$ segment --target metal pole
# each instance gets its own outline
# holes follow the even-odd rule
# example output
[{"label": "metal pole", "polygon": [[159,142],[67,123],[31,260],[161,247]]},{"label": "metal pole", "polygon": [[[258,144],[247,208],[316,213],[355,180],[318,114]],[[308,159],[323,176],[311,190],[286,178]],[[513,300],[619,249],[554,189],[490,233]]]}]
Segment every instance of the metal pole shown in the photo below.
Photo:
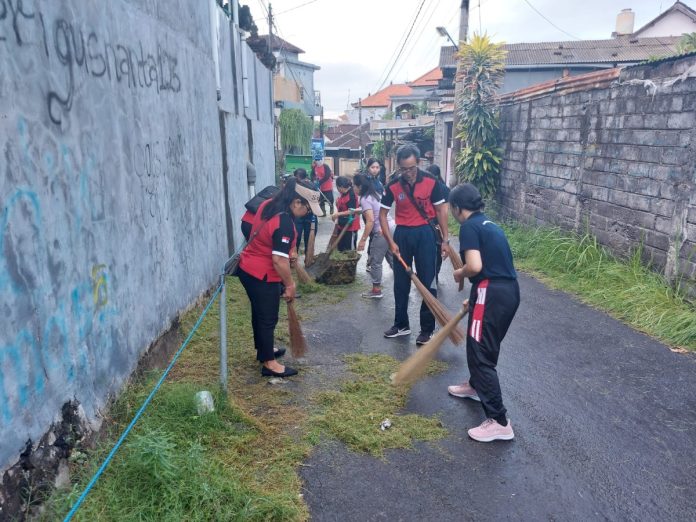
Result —
[{"label": "metal pole", "polygon": [[228,378],[227,361],[227,332],[226,309],[226,293],[225,274],[223,273],[220,280],[221,285],[220,298],[220,308],[219,312],[220,320],[220,385],[225,395],[227,395],[227,382]]},{"label": "metal pole", "polygon": [[359,144],[359,160],[360,170],[364,169],[363,168],[363,153],[362,130],[362,109],[361,98],[359,98],[359,126],[358,130]]},{"label": "metal pole", "polygon": [[[455,87],[453,119],[453,138],[452,151],[450,161],[450,172],[457,178],[455,169],[457,157],[461,149],[461,140],[458,136],[459,132],[459,107],[461,96],[462,83],[458,79],[460,71],[459,58],[457,55],[457,63],[455,75]],[[459,37],[460,42],[467,42],[469,7],[469,0],[462,0],[460,6],[460,14]],[[455,51],[460,47],[455,44]]]}]

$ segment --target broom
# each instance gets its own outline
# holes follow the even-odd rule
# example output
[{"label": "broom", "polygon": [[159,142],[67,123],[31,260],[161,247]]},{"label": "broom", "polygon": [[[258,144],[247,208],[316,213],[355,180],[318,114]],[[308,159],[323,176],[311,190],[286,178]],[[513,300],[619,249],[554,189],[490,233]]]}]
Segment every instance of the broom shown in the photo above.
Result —
[{"label": "broom", "polygon": [[[425,286],[418,278],[417,276],[405,262],[399,253],[394,255],[400,262],[420,293],[425,303],[432,313],[435,318],[442,327],[449,323],[452,317],[450,313]],[[463,332],[456,326],[451,332],[449,336],[453,343],[456,345],[460,344],[464,338]]]},{"label": "broom", "polygon": [[[456,270],[460,269],[464,267],[464,263],[459,255],[452,246],[448,242],[447,247],[447,252],[452,264],[454,269]],[[464,281],[464,277],[459,283],[459,291],[463,291]]]},{"label": "broom", "polygon": [[308,267],[312,265],[314,261],[314,251],[316,234],[317,224],[313,222],[310,231],[310,232],[305,251],[305,266]]},{"label": "broom", "polygon": [[415,382],[424,374],[428,364],[434,357],[446,339],[454,330],[459,322],[468,312],[468,300],[465,300],[462,309],[427,343],[402,363],[392,380],[394,385],[398,385]]},{"label": "broom", "polygon": [[295,270],[298,278],[300,282],[304,284],[308,284],[312,282],[312,279],[304,267],[300,264],[298,259],[295,265]]},{"label": "broom", "polygon": [[307,347],[306,340],[303,333],[299,319],[295,310],[293,302],[287,302],[287,313],[290,341],[290,349],[293,357],[298,358],[303,356],[306,352]]}]

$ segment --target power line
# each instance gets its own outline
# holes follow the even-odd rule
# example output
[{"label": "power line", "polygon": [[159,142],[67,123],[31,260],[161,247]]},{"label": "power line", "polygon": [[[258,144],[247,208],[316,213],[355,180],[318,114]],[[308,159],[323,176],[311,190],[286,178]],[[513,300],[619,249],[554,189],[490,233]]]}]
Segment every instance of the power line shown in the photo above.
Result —
[{"label": "power line", "polygon": [[389,78],[395,66],[402,54],[404,50],[406,44],[412,32],[416,21],[419,15],[426,0],[422,0],[417,12],[416,16],[412,23],[405,40],[398,54],[384,80],[378,89],[378,91],[382,89],[383,86]]},{"label": "power line", "polygon": [[[384,83],[382,80],[384,75],[387,71],[389,69],[389,65],[394,59],[403,40],[405,43],[405,38],[407,34],[407,30],[404,30],[395,47],[383,70],[382,71],[379,76],[377,82],[378,87],[375,90],[375,92],[379,91]],[[416,9],[413,16],[412,21],[412,25],[417,19],[418,9]]]},{"label": "power line", "polygon": [[[404,60],[402,60],[401,64],[395,71],[394,75],[396,76],[403,68],[404,64],[408,62],[411,55],[420,41],[421,38],[426,28],[429,27],[430,22],[439,5],[442,0],[437,0],[437,2],[432,4],[433,8],[430,12],[430,14],[423,17],[422,20],[426,20],[425,21],[420,28],[418,35],[413,39],[411,43],[410,48],[407,52]],[[436,35],[435,31],[432,33]]]},{"label": "power line", "polygon": [[524,0],[524,2],[528,4],[530,8],[536,12],[540,16],[556,29],[565,34],[577,40],[581,40],[578,36],[573,35],[562,29],[554,23],[549,19],[535,7],[531,4],[529,0]]},{"label": "power line", "polygon": [[310,0],[310,1],[300,4],[282,11],[278,12],[275,16],[290,12],[297,9],[316,2],[319,0]]}]

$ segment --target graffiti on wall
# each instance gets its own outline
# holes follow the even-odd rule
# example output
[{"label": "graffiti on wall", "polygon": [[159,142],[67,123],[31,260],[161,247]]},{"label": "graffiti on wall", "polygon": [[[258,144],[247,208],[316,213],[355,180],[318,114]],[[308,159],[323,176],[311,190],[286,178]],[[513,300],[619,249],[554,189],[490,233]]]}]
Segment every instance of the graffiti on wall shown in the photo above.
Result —
[{"label": "graffiti on wall", "polygon": [[39,45],[48,61],[57,60],[66,72],[65,85],[50,86],[46,95],[46,106],[51,122],[60,124],[65,114],[71,111],[76,93],[77,75],[81,74],[84,78],[103,79],[125,85],[131,89],[153,89],[158,93],[163,92],[180,93],[181,81],[177,73],[178,58],[159,44],[150,49],[140,40],[132,44],[103,37],[94,31],[62,18],[57,18],[51,22],[47,21],[42,12],[35,6],[29,8],[24,0],[0,0],[0,44],[19,47]]}]

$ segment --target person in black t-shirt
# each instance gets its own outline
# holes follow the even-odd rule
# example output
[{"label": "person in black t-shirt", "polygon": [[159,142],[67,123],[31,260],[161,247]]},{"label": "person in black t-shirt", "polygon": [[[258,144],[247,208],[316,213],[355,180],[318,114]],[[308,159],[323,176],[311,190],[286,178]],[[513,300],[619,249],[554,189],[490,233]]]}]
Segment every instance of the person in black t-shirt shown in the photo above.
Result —
[{"label": "person in black t-shirt", "polygon": [[482,211],[484,207],[480,193],[473,185],[467,183],[455,187],[450,193],[449,202],[452,215],[461,224],[459,238],[461,256],[465,266],[453,273],[455,281],[459,282],[468,277],[472,285],[469,301],[471,307],[468,319],[467,344],[467,360],[471,378],[461,384],[448,387],[448,394],[481,402],[486,418],[480,426],[468,430],[469,437],[482,442],[514,439],[514,434],[511,424],[507,418],[496,369],[501,344],[514,317],[520,302],[520,292],[509,243],[502,229],[488,218]]}]

